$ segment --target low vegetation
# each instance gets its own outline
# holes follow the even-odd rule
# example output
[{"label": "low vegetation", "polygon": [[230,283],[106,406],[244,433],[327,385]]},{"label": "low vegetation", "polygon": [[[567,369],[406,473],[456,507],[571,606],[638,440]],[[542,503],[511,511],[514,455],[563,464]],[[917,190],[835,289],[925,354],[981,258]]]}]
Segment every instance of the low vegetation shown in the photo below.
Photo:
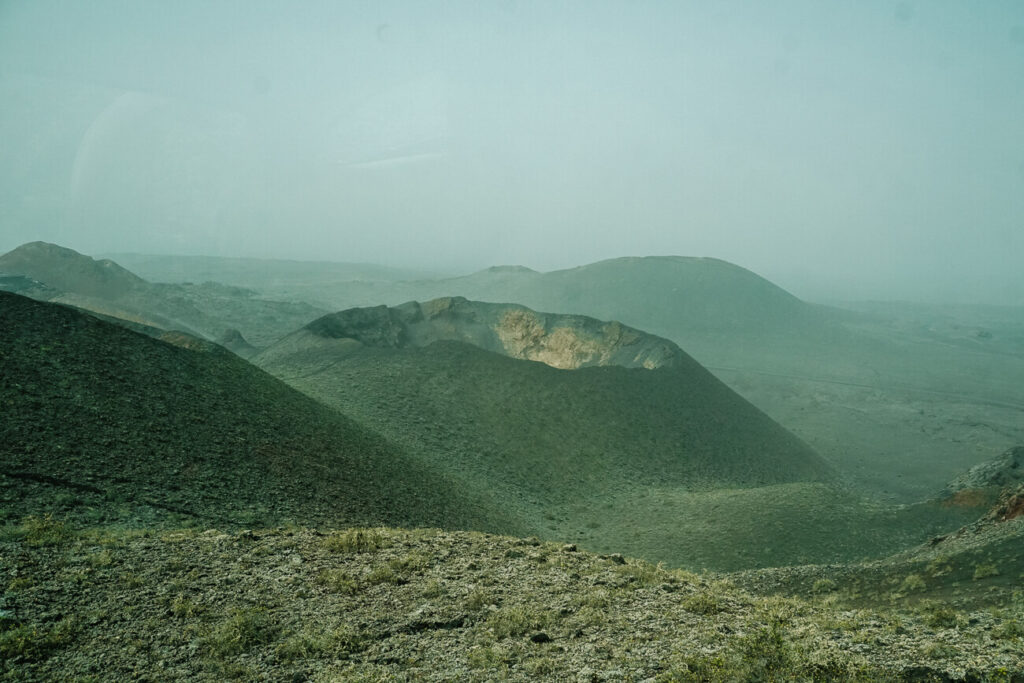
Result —
[{"label": "low vegetation", "polygon": [[[0,556],[7,558],[0,611],[0,678],[7,680],[110,680],[157,674],[161,680],[652,680],[659,681],[906,680],[1013,680],[1024,672],[1024,602],[968,613],[931,600],[910,608],[853,608],[834,604],[834,585],[819,583],[813,599],[755,596],[720,578],[662,567],[616,555],[594,555],[572,545],[467,532],[354,528],[328,532],[288,527],[237,532],[189,529],[160,531],[76,528],[52,518],[31,518],[5,528],[0,538]],[[911,574],[899,588],[916,591],[923,577]]]}]

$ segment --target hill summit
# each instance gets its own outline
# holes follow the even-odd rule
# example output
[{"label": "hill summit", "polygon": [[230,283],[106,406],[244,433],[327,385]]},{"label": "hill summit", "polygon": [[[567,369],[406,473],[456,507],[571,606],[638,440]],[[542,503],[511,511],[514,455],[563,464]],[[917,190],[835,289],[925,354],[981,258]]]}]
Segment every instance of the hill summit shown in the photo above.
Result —
[{"label": "hill summit", "polygon": [[[116,321],[120,324],[139,325],[163,331],[178,331],[209,340],[220,339],[226,341],[226,346],[242,356],[250,355],[255,349],[249,344],[262,345],[271,342],[325,312],[308,304],[262,299],[251,289],[223,285],[215,282],[169,284],[147,281],[109,259],[96,259],[65,247],[38,241],[22,245],[0,257],[0,291],[16,292],[40,301],[48,301],[73,306]],[[234,337],[238,333],[245,338],[241,343]]]},{"label": "hill summit", "polygon": [[421,303],[413,301],[394,307],[381,306],[350,309],[325,316],[307,325],[306,329],[315,335],[333,339],[353,339],[367,346],[393,348],[423,347],[437,341],[460,341],[516,359],[538,361],[559,369],[612,365],[644,368],[675,367],[687,362],[687,355],[673,342],[634,329],[615,321],[605,322],[581,315],[540,313],[519,305],[476,302],[460,297],[444,297]]},{"label": "hill summit", "polygon": [[149,283],[110,260],[91,258],[71,249],[40,241],[28,243],[0,256],[0,273],[28,276],[51,287],[88,296],[108,299],[120,297],[131,291],[149,288]]}]

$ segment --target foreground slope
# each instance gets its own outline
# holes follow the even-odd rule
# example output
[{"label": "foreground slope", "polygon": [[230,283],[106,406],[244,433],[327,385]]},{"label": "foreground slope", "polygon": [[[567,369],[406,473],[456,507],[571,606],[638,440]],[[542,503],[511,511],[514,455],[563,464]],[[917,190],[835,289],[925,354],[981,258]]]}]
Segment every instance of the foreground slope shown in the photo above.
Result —
[{"label": "foreground slope", "polygon": [[[125,521],[192,519],[200,523],[252,524],[292,520],[300,522],[425,524],[490,529],[515,529],[515,524],[464,497],[449,481],[410,460],[405,453],[352,421],[302,395],[213,344],[179,339],[196,350],[165,343],[65,307],[0,292],[0,491],[4,516],[66,511],[81,516],[112,514]],[[110,498],[121,502],[121,507],[95,506]]]},{"label": "foreground slope", "polygon": [[1024,677],[1020,622],[1022,610],[946,614],[904,609],[850,610],[797,600],[756,597],[712,577],[667,570],[619,555],[597,556],[565,544],[438,530],[354,529],[332,532],[287,528],[225,533],[214,529],[134,533],[71,529],[52,520],[29,520],[24,525],[1,530],[0,553],[9,558],[10,585],[0,617],[0,673],[21,681],[108,679],[333,681],[337,680],[596,681],[1022,681]]}]

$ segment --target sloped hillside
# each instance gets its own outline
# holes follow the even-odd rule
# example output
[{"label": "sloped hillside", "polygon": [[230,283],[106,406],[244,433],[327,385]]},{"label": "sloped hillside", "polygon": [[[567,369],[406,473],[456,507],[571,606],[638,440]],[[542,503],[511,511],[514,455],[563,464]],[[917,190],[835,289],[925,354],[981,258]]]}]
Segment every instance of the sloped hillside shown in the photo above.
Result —
[{"label": "sloped hillside", "polygon": [[805,303],[764,278],[741,267],[717,259],[659,256],[618,258],[569,269],[543,273],[516,266],[493,267],[464,277],[400,282],[359,280],[324,282],[305,292],[321,305],[335,310],[459,295],[475,300],[518,303],[537,310],[585,315],[620,322],[676,342],[738,393],[803,439],[861,489],[883,499],[909,503],[920,500],[957,473],[1019,442],[1024,435],[1019,414],[1024,361],[1021,356],[1019,313],[987,311],[980,320],[946,320],[936,331],[934,311],[911,315],[902,307],[883,306],[851,311]]},{"label": "sloped hillside", "polygon": [[[622,476],[702,488],[828,479],[829,469],[809,448],[735,394],[670,342],[619,326],[579,316],[551,316],[513,305],[497,306],[445,298],[422,305],[414,303],[395,309],[358,309],[320,318],[255,358],[254,362],[327,402],[377,425],[430,425],[434,428],[409,440],[433,443],[435,450],[465,452],[470,470],[506,472],[517,485],[530,489],[562,489],[551,481],[556,474],[600,480],[599,472],[610,467]],[[552,335],[576,341],[569,347],[588,346],[591,359],[606,359],[605,367],[586,367],[566,362],[522,362],[521,358],[567,355],[551,348]],[[632,346],[654,349],[671,362],[656,370],[607,365]],[[523,351],[523,328],[537,329],[537,351]],[[629,365],[637,365],[633,351],[624,353]]]},{"label": "sloped hillside", "polygon": [[[975,517],[970,523],[949,532],[933,536],[926,542],[875,561],[841,566],[809,566],[761,570],[738,575],[739,582],[757,591],[809,595],[816,593],[828,594],[843,604],[874,605],[898,602],[933,607],[938,604],[974,609],[983,606],[1024,606],[1021,583],[1024,572],[1024,489],[1019,470],[1024,454],[1024,448],[1016,447],[989,462],[980,464],[950,483],[937,500],[943,508],[957,508]],[[1018,636],[1024,636],[1024,625],[1018,625]]]},{"label": "sloped hillside", "polygon": [[[191,350],[156,340],[68,308],[0,292],[0,511],[7,517],[49,512],[116,517],[128,522],[187,519],[202,523],[246,524],[283,522],[391,523],[513,530],[517,526],[482,502],[476,502],[381,438],[212,344],[198,344]],[[113,498],[120,506],[96,504]]]},{"label": "sloped hillside", "polygon": [[[570,538],[597,549],[616,549],[652,559],[719,568],[759,566],[812,559],[860,557],[921,539],[922,534],[947,530],[951,522],[940,514],[922,528],[920,516],[909,526],[887,516],[885,534],[850,534],[850,529],[881,520],[855,497],[835,489],[832,470],[809,447],[741,398],[683,353],[679,366],[648,369],[611,366],[561,370],[542,363],[518,360],[459,341],[440,340],[425,346],[393,347],[386,326],[372,336],[365,325],[358,326],[359,335],[380,345],[368,346],[329,323],[337,317],[317,321],[254,358],[254,362],[299,389],[388,436],[421,458],[464,482],[467,489],[485,491],[506,508],[533,522],[536,532],[550,538]],[[373,315],[386,322],[391,320],[380,311]]]}]

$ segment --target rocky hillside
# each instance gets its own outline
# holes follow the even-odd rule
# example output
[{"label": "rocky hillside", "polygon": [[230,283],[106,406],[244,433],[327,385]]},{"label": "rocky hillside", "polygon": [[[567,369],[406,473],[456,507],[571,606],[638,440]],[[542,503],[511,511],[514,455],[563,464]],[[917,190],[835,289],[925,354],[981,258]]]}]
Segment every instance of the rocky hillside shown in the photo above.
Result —
[{"label": "rocky hillside", "polygon": [[983,505],[991,502],[990,498],[994,499],[1004,490],[1024,483],[1024,447],[1013,447],[995,459],[978,464],[949,483],[940,497],[950,504],[970,504]]},{"label": "rocky hillside", "polygon": [[[65,307],[0,291],[0,516],[16,518],[29,513],[55,512],[86,518],[111,515],[128,523],[167,523],[272,524],[290,520],[300,523],[390,523],[512,530],[518,526],[484,502],[471,500],[448,480],[412,460],[405,452],[343,416],[302,395],[214,344],[183,337],[166,343]],[[113,499],[119,505],[96,505]]]},{"label": "rocky hillside", "polygon": [[304,328],[308,333],[332,339],[353,339],[367,346],[390,348],[422,347],[441,340],[465,342],[512,358],[542,362],[553,367],[563,369],[610,365],[648,368],[673,367],[693,362],[673,343],[615,322],[605,322],[579,315],[539,313],[517,304],[491,304],[467,300],[461,297],[446,297],[422,303],[412,302],[391,308],[385,306],[352,309],[322,317]]},{"label": "rocky hillside", "polygon": [[[841,604],[874,605],[894,603],[933,605],[940,603],[968,609],[995,605],[1005,607],[1024,606],[1024,597],[1020,590],[1024,569],[1024,488],[1018,469],[1024,449],[1014,448],[992,461],[976,466],[950,484],[939,498],[941,506],[971,512],[976,520],[953,531],[933,536],[928,541],[876,561],[839,566],[814,566],[767,569],[738,575],[738,580],[753,590],[764,592],[782,592],[799,595],[828,594]],[[1024,636],[1024,625],[1018,625],[1018,636]]]}]

